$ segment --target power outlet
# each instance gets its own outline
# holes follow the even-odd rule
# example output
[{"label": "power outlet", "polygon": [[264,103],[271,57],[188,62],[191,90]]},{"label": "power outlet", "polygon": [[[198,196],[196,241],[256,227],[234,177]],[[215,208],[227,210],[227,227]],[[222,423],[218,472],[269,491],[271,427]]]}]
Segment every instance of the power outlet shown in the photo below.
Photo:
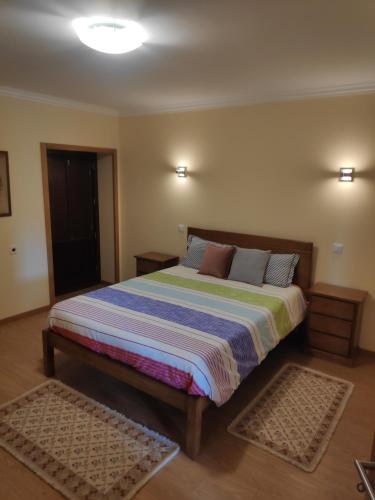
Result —
[{"label": "power outlet", "polygon": [[335,242],[334,244],[333,242],[332,249],[333,253],[340,255],[342,254],[344,249],[344,245],[341,243]]}]

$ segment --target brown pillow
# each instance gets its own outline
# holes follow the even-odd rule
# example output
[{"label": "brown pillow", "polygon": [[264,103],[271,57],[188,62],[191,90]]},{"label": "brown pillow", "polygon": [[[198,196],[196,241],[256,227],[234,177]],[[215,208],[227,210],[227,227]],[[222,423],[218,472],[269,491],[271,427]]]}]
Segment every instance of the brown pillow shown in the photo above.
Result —
[{"label": "brown pillow", "polygon": [[235,247],[220,247],[208,244],[207,244],[201,265],[199,269],[199,274],[210,275],[215,277],[222,278],[226,279],[228,275],[235,250]]}]

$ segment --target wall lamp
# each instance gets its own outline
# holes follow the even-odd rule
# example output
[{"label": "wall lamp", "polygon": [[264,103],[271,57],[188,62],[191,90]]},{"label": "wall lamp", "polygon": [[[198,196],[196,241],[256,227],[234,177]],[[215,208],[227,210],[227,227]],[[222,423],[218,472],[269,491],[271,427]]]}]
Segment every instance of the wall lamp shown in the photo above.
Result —
[{"label": "wall lamp", "polygon": [[340,168],[340,172],[339,179],[340,182],[353,182],[354,176],[354,168]]},{"label": "wall lamp", "polygon": [[187,177],[187,167],[185,166],[179,166],[176,168],[176,172],[177,176],[183,178],[183,177]]}]

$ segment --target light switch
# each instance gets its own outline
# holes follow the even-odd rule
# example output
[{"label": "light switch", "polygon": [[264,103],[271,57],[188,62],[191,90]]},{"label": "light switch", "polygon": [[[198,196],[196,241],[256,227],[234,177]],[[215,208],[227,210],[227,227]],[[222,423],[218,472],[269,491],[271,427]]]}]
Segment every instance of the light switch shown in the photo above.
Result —
[{"label": "light switch", "polygon": [[334,244],[333,242],[332,249],[333,253],[337,254],[341,254],[343,253],[344,245],[341,243],[335,242]]},{"label": "light switch", "polygon": [[185,224],[178,224],[178,231],[181,233],[185,233]]}]

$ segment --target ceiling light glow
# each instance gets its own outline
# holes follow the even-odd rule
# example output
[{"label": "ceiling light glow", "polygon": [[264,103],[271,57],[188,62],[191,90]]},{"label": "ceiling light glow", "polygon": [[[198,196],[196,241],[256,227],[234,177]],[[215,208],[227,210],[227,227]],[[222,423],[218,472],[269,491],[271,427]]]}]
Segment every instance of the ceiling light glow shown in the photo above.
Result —
[{"label": "ceiling light glow", "polygon": [[147,39],[147,34],[139,24],[133,21],[127,20],[103,17],[91,17],[89,18],[77,18],[72,23],[78,37],[82,43],[93,49],[104,53],[115,54],[122,54],[136,49],[142,45]]}]

